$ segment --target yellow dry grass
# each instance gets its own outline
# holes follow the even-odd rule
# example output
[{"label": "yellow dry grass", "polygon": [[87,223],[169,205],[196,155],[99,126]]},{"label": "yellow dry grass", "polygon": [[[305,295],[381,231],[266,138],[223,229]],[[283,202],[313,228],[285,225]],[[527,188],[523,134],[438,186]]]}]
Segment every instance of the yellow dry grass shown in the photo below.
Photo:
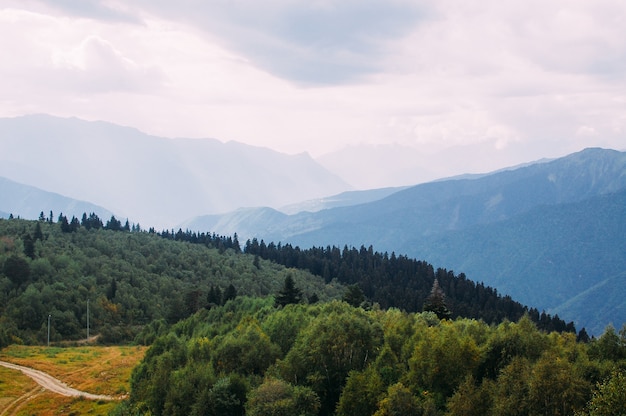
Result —
[{"label": "yellow dry grass", "polygon": [[[92,393],[122,397],[128,394],[131,371],[145,355],[146,347],[115,346],[111,347],[85,346],[61,348],[57,347],[31,347],[14,345],[0,351],[0,360],[30,367],[47,373],[76,389]],[[0,416],[9,415],[46,415],[75,414],[105,415],[116,406],[115,402],[94,401],[65,397],[43,390],[33,381],[20,372],[0,367]]]}]

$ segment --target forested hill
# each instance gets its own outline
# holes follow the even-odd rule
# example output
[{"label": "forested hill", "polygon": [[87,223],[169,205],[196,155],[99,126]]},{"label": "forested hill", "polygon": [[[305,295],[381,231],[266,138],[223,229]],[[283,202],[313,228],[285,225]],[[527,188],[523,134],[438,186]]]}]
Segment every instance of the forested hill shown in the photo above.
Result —
[{"label": "forested hill", "polygon": [[574,334],[539,331],[526,316],[516,323],[506,322],[494,326],[472,319],[439,320],[433,312],[410,314],[394,308],[386,310],[353,307],[344,302],[334,301],[309,305],[299,304],[276,308],[272,299],[239,297],[224,306],[201,311],[173,326],[156,339],[132,375],[130,398],[115,409],[118,415],[147,414],[158,416],[242,415],[359,416],[421,415],[438,416],[469,415],[556,415],[609,416],[626,414],[626,326],[620,331],[610,328],[599,338],[587,343],[576,342]]},{"label": "forested hill", "polygon": [[130,341],[143,326],[157,320],[173,323],[213,304],[222,304],[238,295],[265,297],[277,294],[289,275],[302,292],[303,301],[345,298],[356,305],[378,303],[382,308],[397,307],[411,312],[420,311],[437,277],[453,315],[482,319],[488,323],[496,323],[506,319],[516,322],[525,312],[544,330],[574,331],[573,325],[521,305],[508,297],[502,297],[494,290],[443,269],[434,270],[430,264],[405,257],[376,253],[371,249],[303,249],[249,241],[243,254],[236,237],[225,237],[207,233],[145,231],[111,217],[105,224],[94,214],[68,220],[63,214],[55,221],[42,213],[39,221],[13,219],[0,221],[0,344],[14,342],[41,343],[47,340],[47,320],[50,315],[51,341],[80,339],[86,336],[87,309],[89,301],[91,333],[100,335],[103,342]]},{"label": "forested hill", "polygon": [[[244,252],[290,267],[304,269],[318,276],[322,276],[327,283],[336,278],[341,284],[358,286],[367,300],[377,303],[384,308],[395,307],[411,312],[421,312],[425,300],[429,295],[436,279],[445,294],[446,303],[453,318],[460,317],[480,319],[488,323],[499,323],[506,319],[516,321],[526,314],[543,330],[575,332],[574,324],[565,322],[559,318],[520,304],[507,295],[503,296],[499,295],[496,289],[471,281],[462,273],[455,275],[453,271],[442,268],[435,269],[431,264],[401,255],[375,252],[372,246],[356,248],[318,247],[307,249],[285,245],[264,242],[253,239],[246,242]],[[586,331],[581,330],[581,336],[586,337]]]},{"label": "forested hill", "polygon": [[197,244],[175,240],[181,235],[146,232],[112,218],[104,224],[96,215],[84,215],[82,221],[61,216],[53,222],[49,217],[38,221],[0,219],[0,347],[9,343],[46,343],[48,316],[50,316],[50,342],[83,339],[86,335],[88,301],[91,335],[99,334],[101,341],[109,343],[131,341],[144,325],[154,322],[173,323],[213,304],[219,305],[239,295],[265,297],[278,292],[287,276],[291,276],[306,298],[311,296],[323,301],[342,297],[344,290],[339,284],[325,284],[322,279],[304,271],[291,269],[241,253],[235,238],[204,234],[195,235]]}]

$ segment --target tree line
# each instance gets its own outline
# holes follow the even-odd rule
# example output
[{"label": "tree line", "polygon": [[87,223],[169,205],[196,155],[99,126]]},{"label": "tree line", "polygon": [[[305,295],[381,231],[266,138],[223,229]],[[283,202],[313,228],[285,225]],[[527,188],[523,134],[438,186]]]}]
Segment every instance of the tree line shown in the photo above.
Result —
[{"label": "tree line", "polygon": [[[214,233],[201,233],[179,230],[144,230],[137,224],[123,223],[114,216],[104,223],[95,213],[83,213],[81,220],[60,214],[55,225],[52,211],[47,218],[42,212],[38,221],[2,220],[7,224],[15,221],[24,225],[16,238],[23,250],[12,250],[12,254],[2,261],[4,276],[9,282],[5,283],[5,309],[12,310],[8,301],[17,295],[34,294],[26,290],[31,283],[37,285],[38,275],[48,276],[59,272],[55,256],[68,253],[52,253],[44,249],[52,243],[45,236],[67,235],[77,243],[80,238],[87,247],[72,246],[71,253],[81,253],[95,244],[84,237],[96,232],[113,232],[132,236],[129,240],[155,236],[167,241],[185,243],[216,250],[220,254],[229,253],[237,258],[242,252],[252,258],[253,272],[244,276],[267,273],[260,266],[261,259],[292,268],[307,271],[323,278],[329,288],[335,282],[348,287],[357,304],[363,301],[378,304],[381,308],[397,307],[410,312],[420,312],[436,279],[445,295],[451,318],[462,317],[481,319],[488,323],[498,323],[506,319],[514,322],[526,313],[542,330],[575,331],[573,324],[513,301],[509,296],[500,296],[496,290],[441,268],[435,269],[430,264],[400,255],[375,252],[372,247],[364,248],[315,247],[307,249],[249,239],[242,251],[237,236],[221,236]],[[166,296],[166,308],[156,314],[135,312],[133,317],[128,311],[138,308],[135,299],[146,297],[136,293],[126,299],[127,291],[123,290],[130,281],[131,292],[136,292],[138,278],[156,270],[172,272],[168,265],[158,266],[141,264],[141,270],[128,279],[128,273],[109,271],[108,277],[99,277],[97,281],[108,302],[118,303],[119,307],[102,306],[104,310],[113,309],[126,312],[129,322],[146,324],[149,316],[166,319],[173,322],[195,312],[198,308],[220,303],[215,301],[217,288],[219,295],[239,290],[245,294],[267,295],[276,292],[260,287],[254,279],[247,281],[239,279],[242,287],[236,288],[231,281],[223,281],[223,273],[204,272],[208,283],[184,283],[179,293]],[[30,304],[40,305],[26,318],[15,319],[22,324],[17,327],[43,331],[40,325],[24,321],[34,321],[45,308],[45,302],[34,302]],[[81,321],[85,320],[84,312],[74,311],[75,318],[59,336],[75,338]],[[116,243],[104,251],[100,244],[96,247],[99,252],[117,252]],[[316,302],[319,296],[314,289],[304,299]],[[121,258],[110,258],[111,263],[122,262],[130,253],[119,253]],[[282,281],[282,277],[272,277],[274,288]],[[119,334],[111,339],[127,339],[131,334]],[[583,328],[578,336],[584,340],[589,338]],[[94,274],[88,266],[83,273],[87,277]],[[108,319],[117,319],[119,313],[112,313]],[[179,269],[190,268],[185,264],[178,264]],[[74,272],[67,275],[79,277],[81,273]],[[259,289],[251,291],[249,287],[256,285]],[[196,270],[186,275],[197,276]],[[69,257],[68,262],[73,263],[77,260]],[[93,313],[100,311],[96,305]],[[33,264],[36,272],[31,274]]]},{"label": "tree line", "polygon": [[[372,246],[358,248],[345,246],[341,249],[335,246],[319,247],[304,249],[287,244],[266,243],[262,240],[253,239],[246,241],[244,252],[285,266],[307,270],[329,282],[335,279],[345,285],[358,285],[367,299],[378,304],[383,308],[395,307],[411,312],[418,312],[422,310],[424,301],[429,294],[436,279],[445,294],[452,318],[461,317],[481,319],[488,323],[498,323],[504,320],[517,321],[526,313],[543,331],[576,332],[573,322],[566,323],[556,315],[552,316],[516,302],[508,295],[502,296],[493,288],[471,281],[462,273],[457,275],[443,268],[436,269],[429,263],[400,255],[376,252]],[[583,327],[579,334],[583,340],[588,338]]]}]

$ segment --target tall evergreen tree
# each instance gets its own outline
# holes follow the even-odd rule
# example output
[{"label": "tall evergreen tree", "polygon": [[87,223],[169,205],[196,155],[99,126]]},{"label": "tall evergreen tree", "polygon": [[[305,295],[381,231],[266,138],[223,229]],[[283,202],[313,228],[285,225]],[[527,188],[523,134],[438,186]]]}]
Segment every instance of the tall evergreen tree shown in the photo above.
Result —
[{"label": "tall evergreen tree", "polygon": [[357,307],[361,306],[361,304],[365,301],[365,297],[363,292],[361,288],[360,288],[358,284],[354,284],[348,286],[343,296],[342,300],[343,300],[352,306]]},{"label": "tall evergreen tree", "polygon": [[230,300],[235,299],[237,296],[237,291],[233,284],[230,284],[226,289],[224,292],[223,297],[223,302],[225,303]]},{"label": "tall evergreen tree", "polygon": [[445,295],[439,284],[438,279],[435,279],[430,294],[426,299],[423,306],[423,311],[428,312],[428,311],[433,312],[437,315],[439,319],[449,319],[452,314],[446,305],[445,300]]},{"label": "tall evergreen tree", "polygon": [[110,220],[106,223],[105,229],[111,230],[114,231],[120,231],[122,230],[122,226],[121,221],[115,218],[115,216],[112,216]]},{"label": "tall evergreen tree", "polygon": [[207,294],[207,308],[212,308],[210,307],[222,305],[222,294],[221,290],[218,286],[212,285],[209,290]]},{"label": "tall evergreen tree", "polygon": [[36,241],[37,240],[43,240],[43,233],[41,228],[40,223],[36,223],[35,228],[33,235],[33,239]]},{"label": "tall evergreen tree", "polygon": [[26,234],[23,239],[24,250],[24,254],[30,258],[33,259],[35,258],[35,248],[34,241],[30,234]]},{"label": "tall evergreen tree", "polygon": [[288,275],[285,279],[283,287],[279,292],[275,299],[275,306],[281,306],[283,307],[289,304],[296,304],[300,302],[302,298],[302,291],[296,287],[292,276]]},{"label": "tall evergreen tree", "polygon": [[71,232],[71,228],[69,223],[67,217],[61,214],[60,215],[58,221],[60,223],[60,227],[62,232],[67,233]]}]

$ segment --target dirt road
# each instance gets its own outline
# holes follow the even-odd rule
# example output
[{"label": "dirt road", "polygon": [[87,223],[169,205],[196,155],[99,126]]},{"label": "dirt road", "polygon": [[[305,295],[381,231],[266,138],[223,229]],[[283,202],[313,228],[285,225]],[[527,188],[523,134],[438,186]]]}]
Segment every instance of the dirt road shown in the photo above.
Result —
[{"label": "dirt road", "polygon": [[114,397],[106,395],[101,395],[93,394],[77,390],[68,386],[59,380],[41,371],[26,367],[2,361],[0,361],[0,365],[12,369],[20,371],[31,378],[46,389],[64,396],[75,397],[81,397],[92,400],[117,400]]}]

